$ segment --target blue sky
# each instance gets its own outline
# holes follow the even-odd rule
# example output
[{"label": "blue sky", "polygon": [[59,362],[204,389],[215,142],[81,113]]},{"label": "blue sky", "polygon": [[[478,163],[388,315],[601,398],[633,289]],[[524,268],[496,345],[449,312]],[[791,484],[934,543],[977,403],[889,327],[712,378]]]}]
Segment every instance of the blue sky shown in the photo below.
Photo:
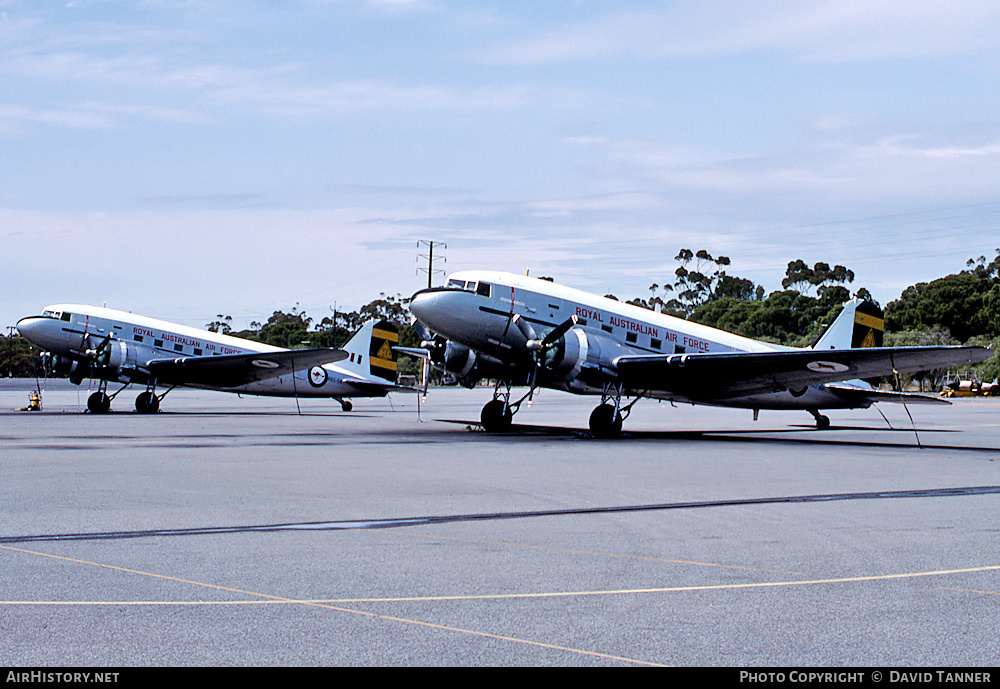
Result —
[{"label": "blue sky", "polygon": [[731,257],[731,272],[777,290],[788,261],[844,263],[883,305],[909,285],[951,273],[1000,246],[1000,124],[996,105],[1000,72],[1000,3],[897,0],[457,3],[444,0],[310,0],[281,2],[0,0],[0,230],[3,269],[0,322],[5,327],[53,302],[90,302],[200,326],[223,312],[240,327],[296,305],[318,321],[336,307],[351,310],[383,293],[407,296],[427,282],[418,269],[419,239],[446,242],[444,269],[489,268],[552,276],[565,284],[625,298],[648,295],[649,284],[671,282],[681,246]]}]

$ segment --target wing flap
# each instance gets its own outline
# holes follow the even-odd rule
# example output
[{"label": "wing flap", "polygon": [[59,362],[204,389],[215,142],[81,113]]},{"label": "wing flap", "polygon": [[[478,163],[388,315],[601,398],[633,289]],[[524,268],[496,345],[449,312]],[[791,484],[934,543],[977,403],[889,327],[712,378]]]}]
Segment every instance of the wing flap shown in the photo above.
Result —
[{"label": "wing flap", "polygon": [[150,361],[146,367],[159,384],[174,385],[198,385],[223,388],[234,388],[254,382],[300,371],[304,371],[313,366],[336,362],[347,358],[348,354],[342,350],[320,348],[316,349],[285,350],[232,355],[183,357]]},{"label": "wing flap", "polygon": [[988,348],[971,346],[949,347],[923,347],[870,348],[765,352],[621,356],[614,361],[624,386],[634,390],[652,390],[676,392],[692,399],[713,399],[802,388],[812,385],[855,379],[862,379],[927,370],[973,365],[988,359],[994,353]]}]

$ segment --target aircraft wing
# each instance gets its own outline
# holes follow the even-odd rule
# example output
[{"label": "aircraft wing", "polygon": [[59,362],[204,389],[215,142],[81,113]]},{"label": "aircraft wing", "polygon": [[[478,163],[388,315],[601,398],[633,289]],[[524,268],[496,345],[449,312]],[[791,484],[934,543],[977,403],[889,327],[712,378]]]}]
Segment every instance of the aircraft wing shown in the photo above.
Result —
[{"label": "aircraft wing", "polygon": [[992,356],[992,350],[974,346],[932,346],[780,351],[774,352],[681,354],[667,355],[627,355],[616,358],[614,364],[625,388],[642,391],[654,390],[675,392],[691,399],[716,399],[802,388],[812,385],[855,379],[860,379],[977,364]]},{"label": "aircraft wing", "polygon": [[232,355],[179,357],[153,360],[146,365],[149,371],[159,384],[172,385],[193,385],[223,388],[232,388],[269,378],[306,370],[314,366],[340,361],[348,357],[348,353],[342,350],[319,348],[311,349],[285,350]]}]

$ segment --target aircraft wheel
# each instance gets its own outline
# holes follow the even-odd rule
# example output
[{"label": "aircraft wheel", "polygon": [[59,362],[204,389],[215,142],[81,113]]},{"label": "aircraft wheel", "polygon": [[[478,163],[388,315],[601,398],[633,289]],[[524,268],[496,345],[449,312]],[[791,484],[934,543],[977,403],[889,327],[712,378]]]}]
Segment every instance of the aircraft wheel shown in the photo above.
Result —
[{"label": "aircraft wheel", "polygon": [[101,392],[95,392],[90,395],[88,399],[88,410],[94,414],[102,414],[110,411],[110,405],[111,401],[109,396],[105,393]]},{"label": "aircraft wheel", "polygon": [[825,416],[817,411],[813,411],[812,414],[814,419],[816,419],[816,430],[824,431],[830,428],[830,416]]},{"label": "aircraft wheel", "polygon": [[496,399],[484,405],[481,414],[481,420],[484,430],[492,433],[496,432],[501,433],[509,430],[512,422],[512,413],[509,406],[502,400]]},{"label": "aircraft wheel", "polygon": [[618,438],[621,433],[623,419],[614,406],[610,404],[602,404],[594,409],[590,417],[589,425],[592,433],[595,438],[606,439],[611,439]]},{"label": "aircraft wheel", "polygon": [[135,404],[136,410],[139,413],[154,413],[158,411],[159,405],[159,400],[156,395],[151,392],[147,391],[137,396]]},{"label": "aircraft wheel", "polygon": [[352,402],[346,400],[341,402],[343,412],[348,412],[352,411],[353,407],[353,406]]}]

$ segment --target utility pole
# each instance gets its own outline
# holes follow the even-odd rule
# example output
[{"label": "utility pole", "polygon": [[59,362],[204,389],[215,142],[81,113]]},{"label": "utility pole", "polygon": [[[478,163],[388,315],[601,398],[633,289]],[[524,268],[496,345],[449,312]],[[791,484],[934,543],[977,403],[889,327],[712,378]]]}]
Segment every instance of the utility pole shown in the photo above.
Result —
[{"label": "utility pole", "polygon": [[[417,245],[418,250],[422,246],[428,246],[428,254],[418,254],[418,263],[420,259],[426,259],[428,264],[426,269],[418,267],[418,272],[425,271],[428,276],[428,288],[432,288],[432,281],[434,273],[444,273],[444,270],[435,270],[433,266],[434,262],[434,247],[447,248],[447,244],[442,242],[437,242],[429,240],[418,240]],[[441,260],[446,262],[445,258],[441,256]]]}]

